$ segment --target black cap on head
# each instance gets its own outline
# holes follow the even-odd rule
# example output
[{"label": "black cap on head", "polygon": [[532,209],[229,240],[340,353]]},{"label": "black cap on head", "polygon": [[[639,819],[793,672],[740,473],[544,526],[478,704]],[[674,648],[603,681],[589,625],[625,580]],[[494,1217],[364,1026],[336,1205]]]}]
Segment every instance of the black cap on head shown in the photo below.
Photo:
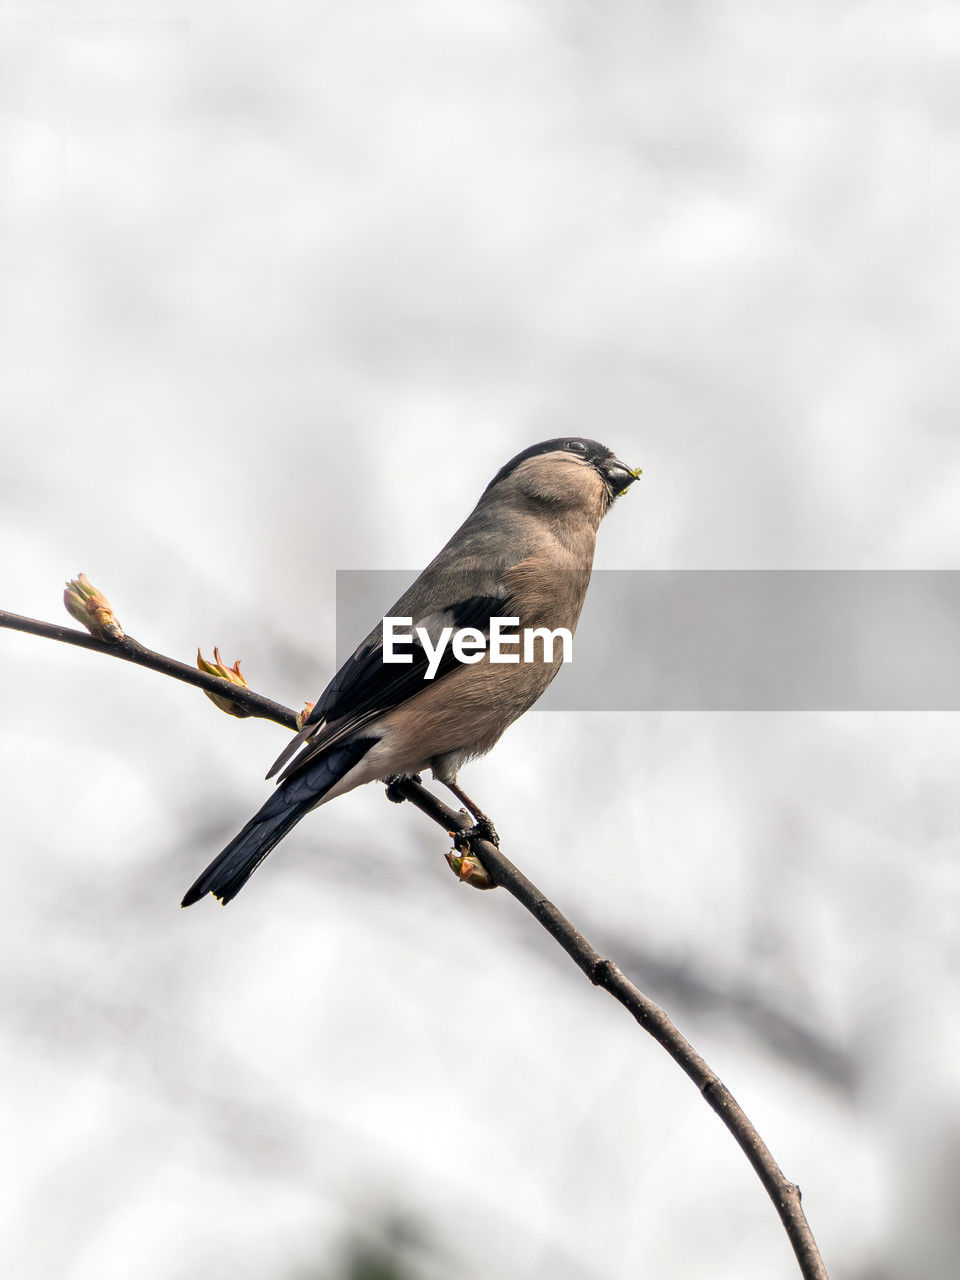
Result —
[{"label": "black cap on head", "polygon": [[549,440],[530,446],[511,459],[504,465],[487,486],[488,491],[509,475],[523,462],[534,456],[555,452],[569,452],[600,468],[602,463],[614,456],[611,450],[597,441],[584,438],[564,437]]}]

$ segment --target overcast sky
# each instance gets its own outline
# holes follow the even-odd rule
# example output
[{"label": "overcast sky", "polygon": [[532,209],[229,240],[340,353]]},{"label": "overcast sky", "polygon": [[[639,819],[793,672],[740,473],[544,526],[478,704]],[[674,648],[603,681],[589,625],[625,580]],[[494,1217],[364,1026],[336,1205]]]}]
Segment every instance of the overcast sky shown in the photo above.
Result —
[{"label": "overcast sky", "polygon": [[[216,643],[261,692],[297,706],[333,674],[337,569],[418,569],[434,555],[506,458],[537,439],[570,432],[600,438],[645,473],[601,528],[596,565],[607,569],[960,569],[960,431],[957,426],[955,137],[960,30],[954,5],[526,0],[172,5],[0,4],[0,607],[62,622],[62,580],[83,569],[111,598],[128,632],[184,660]],[[92,654],[0,632],[3,876],[0,934],[0,1271],[19,1280],[334,1280],[345,1241],[404,1222],[412,1277],[514,1280],[758,1280],[795,1274],[779,1221],[740,1152],[676,1067],[502,894],[473,894],[446,871],[443,834],[371,786],[304,821],[229,908],[177,906],[191,880],[259,805],[283,729],[224,717],[194,691]],[[496,819],[506,852],[670,1013],[754,1118],[788,1175],[798,1182],[834,1280],[942,1276],[960,1248],[960,1020],[956,1019],[960,725],[955,714],[552,711],[530,713],[462,781]]]}]

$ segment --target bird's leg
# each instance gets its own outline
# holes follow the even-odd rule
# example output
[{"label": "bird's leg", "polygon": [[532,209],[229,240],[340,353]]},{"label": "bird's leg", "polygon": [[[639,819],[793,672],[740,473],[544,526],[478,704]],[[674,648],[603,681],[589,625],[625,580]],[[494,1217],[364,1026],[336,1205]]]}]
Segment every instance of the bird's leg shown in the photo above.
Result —
[{"label": "bird's leg", "polygon": [[462,837],[467,837],[475,835],[499,847],[499,838],[493,823],[459,786],[456,782],[443,781],[443,785],[453,793],[475,820],[475,826],[468,831],[462,833]]},{"label": "bird's leg", "polygon": [[389,800],[398,804],[404,802],[405,796],[398,791],[397,784],[408,779],[418,783],[422,782],[422,777],[418,774],[398,774],[386,779],[386,795]]}]

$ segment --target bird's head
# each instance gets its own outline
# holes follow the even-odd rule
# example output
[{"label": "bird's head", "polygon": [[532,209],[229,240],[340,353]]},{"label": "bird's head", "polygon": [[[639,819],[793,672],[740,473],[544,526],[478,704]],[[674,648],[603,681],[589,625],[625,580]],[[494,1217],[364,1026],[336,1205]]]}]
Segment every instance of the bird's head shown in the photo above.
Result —
[{"label": "bird's head", "polygon": [[613,501],[624,493],[641,474],[640,470],[630,468],[601,443],[585,438],[568,437],[549,440],[530,446],[506,463],[489,484],[484,496],[498,494],[506,498],[514,495],[519,499],[556,510],[582,510],[593,515],[598,523]]}]

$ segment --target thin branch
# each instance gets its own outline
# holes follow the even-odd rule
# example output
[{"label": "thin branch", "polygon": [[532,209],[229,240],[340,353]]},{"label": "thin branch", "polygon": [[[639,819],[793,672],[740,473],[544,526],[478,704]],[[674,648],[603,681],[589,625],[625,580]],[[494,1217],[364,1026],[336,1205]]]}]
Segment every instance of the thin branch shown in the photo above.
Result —
[{"label": "thin branch", "polygon": [[[804,1280],[829,1280],[801,1203],[800,1189],[785,1177],[763,1140],[729,1090],[677,1029],[662,1009],[630,982],[616,964],[602,957],[550,900],[491,843],[475,835],[468,837],[471,851],[495,883],[508,891],[547,931],[595,986],[601,987],[617,1000],[691,1078],[743,1150],[776,1208],[796,1256]],[[115,656],[232,700],[249,715],[270,720],[289,729],[296,728],[295,712],[262,696],[150,650],[128,636],[116,641],[100,640],[84,632],[0,611],[0,627],[26,632]],[[469,830],[471,822],[464,813],[454,811],[414,779],[401,779],[391,785],[392,798],[405,798],[452,836]]]},{"label": "thin branch", "polygon": [[222,678],[202,672],[195,667],[150,650],[128,635],[116,640],[98,638],[85,631],[24,617],[0,610],[0,627],[31,634],[107,654],[155,671],[232,701],[250,717],[267,719],[290,729],[296,729],[295,712],[246,688],[231,684]]},{"label": "thin branch", "polygon": [[[663,1010],[628,980],[619,967],[602,956],[544,894],[490,842],[477,838],[471,840],[471,850],[497,885],[504,888],[533,915],[593,983],[611,994],[686,1072],[733,1135],[757,1173],[780,1216],[806,1280],[827,1280],[827,1273],[802,1208],[800,1188],[786,1178],[761,1137],[727,1088],[679,1031]],[[471,820],[454,811],[414,780],[399,780],[393,788],[450,833],[469,829]]]}]

